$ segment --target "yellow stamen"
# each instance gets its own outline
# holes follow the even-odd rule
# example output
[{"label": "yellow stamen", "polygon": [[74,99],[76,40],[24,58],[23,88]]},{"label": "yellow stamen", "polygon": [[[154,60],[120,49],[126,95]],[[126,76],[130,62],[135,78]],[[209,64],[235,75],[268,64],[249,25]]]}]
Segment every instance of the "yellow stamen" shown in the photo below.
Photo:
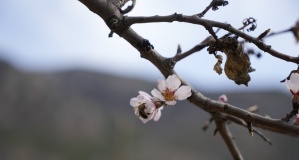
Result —
[{"label": "yellow stamen", "polygon": [[163,95],[165,100],[167,101],[171,101],[176,100],[176,96],[174,95],[175,91],[172,91],[167,88],[165,89],[167,90],[163,90],[162,95]]}]

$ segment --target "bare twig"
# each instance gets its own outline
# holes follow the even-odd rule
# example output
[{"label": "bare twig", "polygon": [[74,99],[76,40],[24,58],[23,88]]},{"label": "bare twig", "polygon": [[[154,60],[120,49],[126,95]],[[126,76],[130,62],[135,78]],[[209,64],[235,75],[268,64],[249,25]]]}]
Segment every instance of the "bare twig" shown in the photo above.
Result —
[{"label": "bare twig", "polygon": [[276,32],[272,32],[265,37],[265,38],[269,38],[269,37],[281,34],[288,32],[291,32],[292,30],[292,28],[291,28],[289,29],[288,29]]},{"label": "bare twig", "polygon": [[235,142],[234,138],[231,133],[225,122],[226,121],[222,113],[217,112],[212,114],[214,118],[217,128],[217,130],[220,134],[225,142],[231,154],[235,160],[243,160],[243,158],[240,151],[239,150]]},{"label": "bare twig", "polygon": [[298,108],[295,108],[283,118],[282,119],[283,121],[288,122],[289,122],[291,118],[293,118],[297,113],[298,115]]},{"label": "bare twig", "polygon": [[211,0],[213,1],[209,4],[210,5],[206,7],[205,10],[198,14],[197,15],[201,18],[212,8],[217,0]]},{"label": "bare twig", "polygon": [[275,57],[286,61],[291,62],[298,64],[299,64],[299,58],[297,57],[290,56],[277,51],[271,48],[271,46],[266,44],[259,39],[251,36],[245,33],[240,31],[229,24],[218,22],[200,18],[197,17],[199,16],[188,16],[176,13],[168,16],[162,16],[142,17],[127,17],[127,21],[129,25],[131,25],[137,23],[143,23],[164,22],[171,22],[176,21],[190,23],[204,26],[205,28],[218,27],[230,32],[240,37],[241,37],[249,42],[253,43],[260,49],[270,54]]},{"label": "bare twig", "polygon": [[[242,120],[238,118],[232,116],[226,115],[226,118],[231,121],[242,126],[247,127],[247,124]],[[272,144],[271,140],[266,137],[260,132],[254,128],[252,128],[254,133],[256,133],[258,135],[265,141],[271,145],[272,145]]]},{"label": "bare twig", "polygon": [[201,44],[199,44],[195,46],[189,50],[183,53],[179,54],[174,57],[173,58],[174,61],[177,62],[196,52],[200,51],[209,45],[206,44],[204,45]]}]

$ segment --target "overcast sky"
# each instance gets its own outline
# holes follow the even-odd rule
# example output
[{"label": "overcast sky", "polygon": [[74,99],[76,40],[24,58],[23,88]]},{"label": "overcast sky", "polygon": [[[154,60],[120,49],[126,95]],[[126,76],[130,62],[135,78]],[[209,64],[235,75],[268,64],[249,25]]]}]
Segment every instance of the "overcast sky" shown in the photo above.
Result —
[{"label": "overcast sky", "polygon": [[[0,52],[0,57],[6,59],[23,70],[36,71],[53,71],[78,68],[127,76],[133,76],[154,81],[158,78],[162,78],[161,73],[149,62],[141,58],[138,52],[123,39],[116,35],[112,38],[108,38],[109,30],[101,18],[91,12],[77,0],[0,0]],[[285,90],[285,85],[278,82],[287,76],[291,70],[296,69],[296,65],[272,57],[266,53],[262,53],[262,58],[251,57],[252,67],[257,70],[250,74],[252,79],[249,83],[249,87],[239,86],[227,78],[225,74],[219,75],[212,70],[216,61],[214,56],[209,55],[205,50],[187,58],[176,65],[176,71],[191,84],[213,90],[234,89],[240,89],[245,90],[271,88]],[[253,17],[257,19],[257,29],[251,35],[256,36],[270,27],[272,31],[278,31],[289,28],[299,19],[299,1],[289,0],[284,1],[278,0],[255,0],[251,1],[229,0],[229,5],[225,7],[220,7],[217,12],[209,11],[203,18],[229,23],[238,29],[242,24],[243,19]],[[175,23],[141,24],[132,26],[139,34],[150,41],[158,52],[167,58],[175,55],[177,44],[181,44],[183,51],[187,50],[202,41],[208,34],[204,27],[176,22]],[[168,15],[176,12],[188,15],[198,14],[209,4],[210,0],[190,0],[186,1],[160,0],[137,0],[136,7],[127,16],[139,16]],[[295,56],[299,55],[299,47],[291,33],[270,38],[264,41],[275,49],[288,55]]]}]

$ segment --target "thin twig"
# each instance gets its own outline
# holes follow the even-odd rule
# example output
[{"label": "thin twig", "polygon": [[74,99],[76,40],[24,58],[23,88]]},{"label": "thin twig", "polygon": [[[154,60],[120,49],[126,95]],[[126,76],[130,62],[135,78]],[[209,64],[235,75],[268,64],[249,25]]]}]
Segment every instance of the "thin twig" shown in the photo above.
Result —
[{"label": "thin twig", "polygon": [[242,155],[235,142],[234,138],[231,133],[225,122],[227,121],[225,119],[222,113],[217,112],[212,114],[214,118],[217,128],[217,130],[220,134],[225,142],[231,154],[235,160],[243,160],[243,159]]},{"label": "thin twig", "polygon": [[[235,123],[245,127],[247,128],[247,127],[246,123],[242,120],[238,118],[228,115],[226,115],[226,118],[231,121]],[[271,140],[266,137],[260,132],[254,128],[252,128],[254,133],[256,133],[258,135],[265,141],[271,145],[272,145],[272,144]]]},{"label": "thin twig", "polygon": [[271,46],[264,43],[264,42],[257,38],[251,36],[245,33],[240,31],[229,24],[209,20],[200,18],[197,17],[199,16],[188,16],[180,14],[171,14],[173,15],[163,16],[142,17],[127,17],[126,19],[128,24],[131,25],[137,23],[143,23],[172,22],[176,21],[194,24],[201,25],[205,27],[206,28],[216,27],[221,28],[234,34],[240,37],[241,37],[249,42],[253,43],[260,49],[264,51],[277,58],[284,60],[288,62],[292,62],[298,64],[299,64],[299,58],[297,57],[290,56],[277,51],[271,48]]},{"label": "thin twig", "polygon": [[200,51],[209,45],[206,44],[204,45],[201,44],[199,44],[195,46],[189,50],[183,53],[177,55],[173,57],[173,59],[176,63],[177,62],[196,52]]},{"label": "thin twig", "polygon": [[268,37],[274,36],[288,32],[292,31],[292,28],[291,28],[289,29],[288,29],[276,32],[272,32],[266,36],[264,37],[266,38],[270,38]]},{"label": "thin twig", "polygon": [[299,109],[295,108],[283,118],[282,119],[283,121],[288,122],[289,122],[291,118],[293,118],[297,113],[298,115],[298,110]]},{"label": "thin twig", "polygon": [[213,1],[209,4],[210,5],[206,7],[205,10],[198,14],[197,14],[199,18],[202,18],[213,6],[217,0],[211,0]]}]

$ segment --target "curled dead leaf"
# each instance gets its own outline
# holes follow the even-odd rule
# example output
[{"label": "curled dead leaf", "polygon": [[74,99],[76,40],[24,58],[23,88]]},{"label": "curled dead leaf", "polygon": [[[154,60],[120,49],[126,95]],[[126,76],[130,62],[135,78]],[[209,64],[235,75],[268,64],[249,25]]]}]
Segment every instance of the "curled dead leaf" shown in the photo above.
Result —
[{"label": "curled dead leaf", "polygon": [[225,63],[224,70],[227,77],[232,80],[238,85],[243,84],[247,86],[251,78],[250,77],[248,73],[254,71],[254,69],[250,67],[251,63],[248,54],[246,54],[243,50],[243,46],[244,45],[239,42],[238,43],[237,37],[224,37],[224,38],[219,40],[219,41],[214,43],[209,46],[208,51],[212,54],[216,54],[217,51],[220,51],[226,54],[227,58]]},{"label": "curled dead leaf", "polygon": [[218,75],[222,74],[222,70],[223,70],[221,66],[223,59],[224,58],[220,55],[218,55],[214,56],[217,58],[217,61],[215,65],[214,64],[214,69],[212,70],[216,71],[216,73],[220,74]]}]

